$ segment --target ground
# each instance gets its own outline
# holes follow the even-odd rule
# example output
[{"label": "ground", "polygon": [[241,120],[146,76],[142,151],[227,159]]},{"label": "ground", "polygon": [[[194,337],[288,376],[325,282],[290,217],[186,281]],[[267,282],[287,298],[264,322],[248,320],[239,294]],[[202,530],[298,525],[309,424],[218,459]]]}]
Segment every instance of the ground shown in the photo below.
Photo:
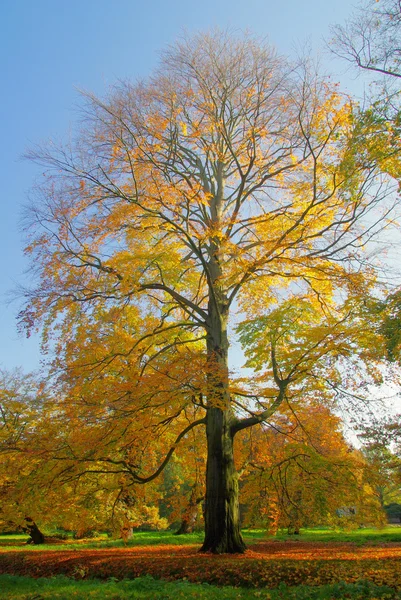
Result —
[{"label": "ground", "polygon": [[[327,536],[338,540],[324,541],[324,537],[308,532],[295,541],[285,539],[266,539],[263,533],[257,534],[248,533],[248,549],[244,555],[223,555],[199,554],[199,542],[196,536],[174,537],[169,534],[137,534],[129,546],[116,546],[116,542],[102,540],[73,545],[66,543],[48,548],[17,545],[22,541],[7,539],[0,540],[0,573],[26,576],[34,578],[62,575],[81,580],[95,578],[105,581],[140,578],[146,576],[167,581],[203,584],[253,589],[255,594],[263,592],[262,596],[245,596],[269,598],[270,590],[285,586],[321,586],[343,582],[354,584],[364,579],[377,586],[388,586],[393,590],[385,595],[338,595],[321,597],[354,598],[401,598],[401,532],[393,528],[386,531],[346,534],[327,532]],[[277,597],[309,598],[307,596],[282,596]],[[7,598],[33,597],[15,595]],[[145,595],[128,597],[154,597]],[[38,598],[48,597],[39,594]]]}]

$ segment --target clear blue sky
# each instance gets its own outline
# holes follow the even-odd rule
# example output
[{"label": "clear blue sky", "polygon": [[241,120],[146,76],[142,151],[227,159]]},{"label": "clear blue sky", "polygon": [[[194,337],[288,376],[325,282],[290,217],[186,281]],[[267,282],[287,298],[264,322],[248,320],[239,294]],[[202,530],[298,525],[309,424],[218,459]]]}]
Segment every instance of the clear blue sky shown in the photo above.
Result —
[{"label": "clear blue sky", "polygon": [[[89,90],[101,95],[118,79],[145,78],[157,64],[158,53],[165,45],[173,42],[183,31],[190,32],[216,27],[250,31],[266,37],[284,54],[291,54],[296,46],[308,42],[315,53],[324,48],[323,37],[329,38],[329,24],[342,23],[352,11],[353,1],[346,0],[199,0],[0,0],[0,22],[1,90],[0,99],[1,140],[0,180],[1,184],[0,241],[0,367],[11,368],[20,366],[27,371],[37,368],[40,360],[38,338],[25,340],[17,334],[15,320],[19,304],[5,305],[5,294],[23,279],[28,266],[22,254],[23,243],[19,225],[21,210],[38,168],[19,158],[30,144],[54,137],[65,137],[77,117],[78,88]],[[325,68],[334,72],[337,78],[345,81],[344,67],[323,57]]]}]

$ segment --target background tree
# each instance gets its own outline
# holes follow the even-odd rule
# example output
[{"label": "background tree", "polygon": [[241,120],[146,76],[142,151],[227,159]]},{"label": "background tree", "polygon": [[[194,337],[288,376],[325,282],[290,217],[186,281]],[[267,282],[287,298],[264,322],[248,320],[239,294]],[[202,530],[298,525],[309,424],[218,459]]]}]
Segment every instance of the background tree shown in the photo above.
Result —
[{"label": "background tree", "polygon": [[[390,169],[394,176],[394,167],[389,160],[391,147],[397,146],[400,135],[400,117],[401,37],[401,6],[399,0],[368,0],[359,5],[349,20],[343,25],[333,27],[333,37],[330,44],[331,51],[357,68],[357,72],[372,75],[369,97],[369,105],[361,122],[362,126],[361,134],[365,137],[370,150],[378,159],[381,152],[380,145],[384,142],[384,160],[381,167]],[[379,147],[375,146],[378,141]]]},{"label": "background tree", "polygon": [[[342,435],[339,417],[333,414],[333,410],[339,411],[343,394],[351,398],[357,394],[359,411],[363,402],[362,379],[365,385],[381,380],[381,361],[385,345],[383,340],[365,320],[370,313],[364,306],[363,300],[355,298],[330,311],[314,303],[312,298],[294,296],[264,314],[245,321],[237,328],[248,359],[246,366],[254,368],[256,381],[265,382],[272,381],[275,371],[279,377],[288,381],[285,401],[268,422],[270,429],[265,427],[263,434],[252,434],[250,445],[255,455],[250,461],[246,481],[247,494],[254,490],[256,501],[248,513],[255,518],[268,515],[273,527],[286,526],[292,532],[298,532],[301,526],[336,522],[338,509],[351,505],[356,511],[351,515],[355,522],[381,522],[383,513],[373,491],[374,486],[367,478],[366,462],[360,453],[353,451]],[[370,411],[368,395],[364,400],[365,412]],[[353,519],[342,516],[339,522],[343,525]],[[255,404],[261,400],[255,396]]]},{"label": "background tree", "polygon": [[[88,454],[88,447],[83,451],[82,446],[89,437],[92,444],[96,442],[93,426],[86,413],[76,413],[69,423],[72,414],[71,407],[60,393],[52,396],[37,377],[17,371],[10,373],[2,370],[0,382],[0,491],[1,502],[0,527],[4,530],[17,529],[27,532],[35,544],[45,542],[47,537],[42,533],[60,527],[81,537],[89,532],[109,529],[119,534],[124,525],[163,528],[167,527],[167,519],[161,519],[158,510],[160,489],[148,486],[145,495],[143,489],[132,491],[124,471],[115,472],[101,467],[101,456],[96,470],[93,458],[95,453]],[[107,452],[107,428],[103,427],[102,433],[106,439],[101,452]],[[84,465],[77,461],[77,455],[85,459]]]},{"label": "background tree", "polygon": [[364,445],[362,450],[368,464],[376,475],[374,479],[374,489],[381,506],[384,509],[391,504],[399,503],[401,500],[401,489],[400,474],[401,470],[400,459],[391,451],[389,447],[383,446],[373,442]]},{"label": "background tree", "polygon": [[375,484],[375,488],[378,499],[383,507],[387,507],[392,504],[401,504],[401,487],[400,483],[401,465],[400,459],[401,455],[400,448],[400,415],[386,415],[385,417],[379,418],[374,422],[364,427],[359,436],[363,445],[362,450],[368,463],[372,466],[372,470],[376,473]]},{"label": "background tree", "polygon": [[42,420],[46,420],[45,402],[47,394],[44,383],[39,378],[32,374],[26,374],[19,370],[10,371],[0,370],[0,492],[1,501],[0,524],[1,529],[15,528],[25,531],[36,545],[44,542],[44,535],[37,525],[42,521],[43,503],[38,502],[37,491],[34,475],[37,471],[41,462],[41,454],[35,440]]},{"label": "background tree", "polygon": [[[31,241],[27,248],[39,278],[21,318],[29,328],[44,322],[44,339],[51,349],[54,337],[62,358],[66,345],[77,343],[77,353],[85,346],[86,334],[110,318],[123,337],[133,339],[130,349],[114,347],[106,357],[100,348],[84,366],[90,375],[83,379],[81,398],[98,397],[88,410],[99,410],[92,432],[105,416],[124,414],[118,403],[129,400],[135,408],[131,424],[142,441],[154,439],[151,432],[170,430],[172,444],[160,466],[150,474],[143,471],[149,464],[135,462],[136,451],[130,449],[124,459],[104,456],[102,461],[129,471],[132,483],[151,482],[161,471],[179,443],[198,425],[206,425],[207,452],[204,551],[241,552],[245,548],[239,529],[238,484],[233,448],[236,433],[270,418],[283,402],[290,382],[273,367],[272,380],[258,391],[244,383],[231,390],[228,357],[230,316],[238,306],[240,318],[259,313],[283,297],[304,292],[322,306],[335,306],[338,297],[365,293],[375,275],[363,256],[363,248],[389,213],[384,201],[391,190],[374,157],[365,154],[355,133],[358,121],[351,102],[305,65],[295,66],[249,36],[239,40],[220,32],[181,41],[164,53],[160,69],[146,83],[119,85],[105,101],[88,95],[83,129],[71,146],[35,150],[30,157],[49,167],[30,211],[28,229]],[[255,396],[265,399],[262,408],[246,413]],[[126,382],[125,394],[116,398],[113,391],[121,378]],[[88,391],[95,375],[104,391]],[[186,425],[178,429],[185,414]]]},{"label": "background tree", "polygon": [[333,44],[334,51],[341,57],[359,68],[381,75],[389,76],[393,78],[401,78],[401,6],[399,0],[369,0],[359,6],[352,17],[348,20],[344,26],[338,25],[333,28],[334,37]]},{"label": "background tree", "polygon": [[344,439],[340,419],[333,414],[328,407],[311,400],[295,413],[290,406],[282,406],[280,413],[270,423],[245,434],[247,438],[248,458],[246,472],[241,479],[241,496],[246,506],[245,521],[252,526],[264,526],[274,533],[279,528],[287,528],[289,533],[300,534],[300,528],[326,525],[344,527],[357,527],[361,524],[382,525],[385,517],[384,511],[375,494],[376,472],[371,463],[367,463],[362,454],[354,450]]},{"label": "background tree", "polygon": [[[395,131],[398,139],[400,135],[400,88],[401,66],[401,6],[399,0],[370,0],[360,4],[350,19],[343,25],[333,27],[333,37],[330,44],[331,49],[334,53],[354,66],[361,73],[366,73],[373,76],[373,84],[370,89],[369,100],[370,106],[365,114],[365,125],[369,131],[374,151],[374,141],[382,137],[386,129]],[[391,142],[389,138],[386,150],[387,157]]]}]

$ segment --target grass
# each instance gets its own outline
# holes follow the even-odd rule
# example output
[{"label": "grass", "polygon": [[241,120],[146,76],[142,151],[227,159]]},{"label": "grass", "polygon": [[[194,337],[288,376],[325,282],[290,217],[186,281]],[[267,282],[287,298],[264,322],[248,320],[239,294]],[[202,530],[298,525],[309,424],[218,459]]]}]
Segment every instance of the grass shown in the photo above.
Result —
[{"label": "grass", "polygon": [[[75,550],[87,548],[89,549],[104,548],[118,548],[136,546],[158,545],[165,544],[172,545],[193,544],[200,545],[203,540],[203,533],[199,532],[178,536],[172,532],[166,531],[156,532],[135,532],[134,537],[125,544],[121,539],[117,539],[108,538],[105,534],[95,538],[84,539],[78,541],[70,538],[58,544],[53,544],[35,545],[31,544],[24,546],[24,550],[30,551],[53,550],[64,550],[68,549]],[[25,543],[28,539],[27,535],[13,534],[15,535],[4,535],[0,534],[0,547],[6,548],[10,551],[14,547],[20,551],[21,545]]]},{"label": "grass", "polygon": [[[275,537],[268,537],[265,530],[243,530],[245,541],[248,545],[264,540],[316,542],[352,542],[358,544],[379,544],[391,542],[401,542],[401,526],[388,526],[382,529],[365,528],[349,531],[342,531],[325,528],[307,529],[301,530],[301,535],[289,535],[284,531],[279,531]],[[29,545],[23,546],[25,550],[39,551],[45,549],[54,550],[77,549],[116,548],[149,545],[159,545],[163,544],[174,545],[191,544],[200,545],[203,540],[203,532],[197,532],[176,537],[172,531],[150,532],[137,531],[129,542],[125,545],[123,541],[108,538],[105,534],[97,538],[78,541],[70,538],[59,544],[46,544],[42,546]],[[21,548],[28,538],[25,534],[0,534],[0,547],[10,550],[14,547]]]},{"label": "grass", "polygon": [[[380,547],[387,542],[401,542],[401,527],[391,526],[382,529],[361,529],[353,531],[337,531],[326,528],[303,530],[299,536],[288,536],[283,530],[274,538],[266,536],[265,530],[246,530],[242,532],[248,545],[267,540],[279,542],[277,550],[280,554],[288,551],[289,559],[261,561],[256,545],[245,560],[232,557],[198,558],[197,547],[202,543],[203,533],[196,533],[178,536],[170,532],[136,532],[126,546],[121,540],[113,540],[104,535],[98,538],[78,541],[71,538],[58,545],[21,546],[27,539],[26,535],[0,535],[0,553],[4,565],[9,565],[8,573],[32,574],[34,578],[24,576],[0,575],[0,597],[6,599],[25,600],[98,599],[118,600],[147,598],[164,600],[186,598],[213,599],[320,600],[345,599],[363,600],[374,599],[401,600],[401,572],[398,554],[391,555],[392,547]],[[358,560],[321,560],[316,556],[306,560],[298,560],[295,554],[307,552],[325,542],[354,542]],[[192,544],[183,556],[172,560],[172,566],[164,562],[169,555],[168,545],[178,546]],[[65,558],[57,551],[93,549],[90,555]],[[121,553],[123,547],[129,548],[143,547],[144,557]],[[374,556],[365,560],[360,553],[368,553],[372,544],[378,548],[373,551]],[[117,551],[97,556],[95,550],[104,548]],[[38,552],[55,550],[53,558],[48,554],[42,558]],[[285,544],[288,540],[307,544]],[[382,559],[383,552],[389,554],[390,559]],[[360,577],[368,577],[371,581],[360,581]],[[305,583],[317,583],[312,587],[308,585],[296,585]],[[84,561],[94,557],[93,564]],[[164,577],[170,581],[161,580],[157,577]],[[70,568],[63,568],[70,561]],[[278,588],[268,589],[269,584]]]},{"label": "grass", "polygon": [[309,529],[301,530],[300,536],[288,535],[283,531],[278,533],[275,539],[282,541],[298,539],[307,542],[351,542],[359,544],[369,543],[378,544],[392,542],[401,542],[401,526],[388,526],[382,529],[372,528],[363,528],[349,531],[335,530],[327,528],[315,529]]},{"label": "grass", "polygon": [[[27,535],[14,534],[10,535],[6,535],[0,534],[0,547],[6,548],[11,550],[14,547],[21,549],[21,545],[24,545],[24,550],[40,551],[45,549],[54,550],[76,549],[115,548],[150,545],[176,545],[189,544],[202,545],[204,535],[202,531],[178,536],[171,531],[149,532],[140,531],[135,533],[132,539],[125,543],[120,539],[112,539],[107,537],[107,535],[102,535],[96,538],[77,541],[72,538],[65,540],[61,544],[29,545],[25,545],[28,538]],[[244,537],[247,544],[251,544],[266,538],[266,532],[263,530],[254,530],[252,531],[244,530]]]},{"label": "grass", "polygon": [[185,581],[165,582],[148,577],[142,577],[134,580],[110,581],[103,583],[95,580],[83,581],[76,581],[60,576],[48,579],[44,578],[36,579],[6,575],[1,575],[0,580],[3,600],[68,600],[72,599],[81,600],[93,599],[98,600],[154,599],[163,600],[195,599],[214,600],[254,600],[263,598],[265,600],[324,600],[346,598],[357,600],[371,600],[380,598],[390,600],[401,599],[400,595],[390,588],[382,586],[377,586],[365,581],[358,582],[354,584],[336,584],[317,587],[301,586],[291,588],[281,585],[277,590],[260,590],[242,589],[230,587],[219,588],[208,584],[191,584]]}]

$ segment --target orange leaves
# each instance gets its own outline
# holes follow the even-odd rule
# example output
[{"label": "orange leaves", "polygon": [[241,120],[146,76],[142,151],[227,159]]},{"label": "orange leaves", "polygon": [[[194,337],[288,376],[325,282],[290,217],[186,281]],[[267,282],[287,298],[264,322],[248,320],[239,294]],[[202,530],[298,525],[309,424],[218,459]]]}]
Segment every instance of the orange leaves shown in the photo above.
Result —
[{"label": "orange leaves", "polygon": [[[41,298],[33,301],[38,317],[46,317],[50,306],[61,312],[76,301],[92,307],[99,301],[112,298],[117,302],[143,302],[141,282],[161,283],[184,292],[186,297],[205,307],[214,290],[210,288],[210,262],[217,259],[221,265],[218,285],[228,294],[236,292],[249,312],[274,301],[293,281],[302,286],[307,280],[325,302],[332,300],[334,287],[342,287],[351,277],[348,269],[330,259],[336,244],[330,236],[331,228],[340,241],[342,225],[348,230],[353,208],[348,211],[344,197],[348,184],[340,171],[350,134],[350,107],[333,86],[317,81],[306,82],[302,92],[270,47],[259,47],[252,39],[224,41],[208,39],[208,67],[198,61],[205,59],[204,38],[187,44],[185,59],[177,45],[175,59],[166,58],[165,72],[146,84],[121,86],[106,104],[92,98],[94,130],[77,143],[77,154],[48,160],[59,167],[64,165],[64,176],[58,176],[59,188],[47,190],[51,225],[47,211],[34,218],[52,232],[46,245],[39,235],[27,249],[43,259]],[[154,290],[146,296],[153,311],[163,304],[176,305],[172,297]],[[229,48],[237,48],[235,61],[225,55]],[[330,249],[330,258],[321,256],[325,243]],[[216,66],[221,59],[221,72],[218,76]],[[190,69],[188,59],[195,61]]]},{"label": "orange leaves", "polygon": [[[340,420],[314,398],[295,398],[287,403],[282,404],[279,411],[269,419],[268,425],[241,433],[236,453],[236,462],[241,473],[242,502],[245,521],[251,527],[260,526],[274,533],[279,526],[295,529],[311,524],[354,528],[361,524],[375,523],[379,525],[383,522],[384,514],[375,496],[374,487],[375,476],[372,469],[358,452],[352,451],[342,435]],[[344,506],[352,506],[353,510],[348,513],[339,511]]]},{"label": "orange leaves", "polygon": [[199,554],[197,545],[174,545],[140,546],[127,548],[66,550],[64,546],[56,550],[0,552],[0,572],[36,576],[52,576],[58,574],[74,576],[78,568],[85,569],[85,576],[103,578],[116,577],[120,579],[148,575],[172,581],[184,579],[191,582],[202,582],[223,586],[262,588],[276,588],[283,583],[289,586],[307,585],[316,586],[341,581],[354,582],[365,578],[379,585],[388,585],[399,590],[401,581],[400,550],[397,544],[383,548],[376,546],[356,547],[352,544],[330,543],[323,544],[296,542],[264,542],[254,545],[244,555],[220,556]]},{"label": "orange leaves", "polygon": [[[72,147],[46,150],[37,159],[48,164],[51,172],[31,213],[32,238],[26,252],[31,253],[39,279],[23,314],[27,325],[44,323],[44,348],[54,352],[53,364],[62,392],[55,402],[62,461],[67,460],[69,478],[85,477],[85,468],[108,488],[128,485],[115,477],[121,473],[136,484],[169,459],[177,441],[186,448],[188,427],[201,425],[206,411],[217,406],[233,413],[252,410],[254,400],[273,414],[284,409],[284,399],[298,407],[331,400],[341,373],[334,362],[341,357],[372,358],[370,339],[357,312],[370,285],[374,285],[374,271],[364,267],[363,244],[373,233],[362,221],[386,195],[374,179],[387,160],[386,147],[394,132],[386,132],[379,155],[366,148],[351,104],[331,84],[309,72],[306,64],[298,70],[249,35],[240,39],[216,32],[180,42],[165,52],[160,70],[144,84],[117,86],[106,101],[89,97],[86,126]],[[237,305],[239,319],[251,318],[240,331],[250,367],[258,371],[257,377],[230,385],[228,367],[230,315]],[[302,440],[299,444],[302,466],[313,460],[318,472],[330,471]],[[242,421],[243,427],[252,425],[252,418]]]}]

